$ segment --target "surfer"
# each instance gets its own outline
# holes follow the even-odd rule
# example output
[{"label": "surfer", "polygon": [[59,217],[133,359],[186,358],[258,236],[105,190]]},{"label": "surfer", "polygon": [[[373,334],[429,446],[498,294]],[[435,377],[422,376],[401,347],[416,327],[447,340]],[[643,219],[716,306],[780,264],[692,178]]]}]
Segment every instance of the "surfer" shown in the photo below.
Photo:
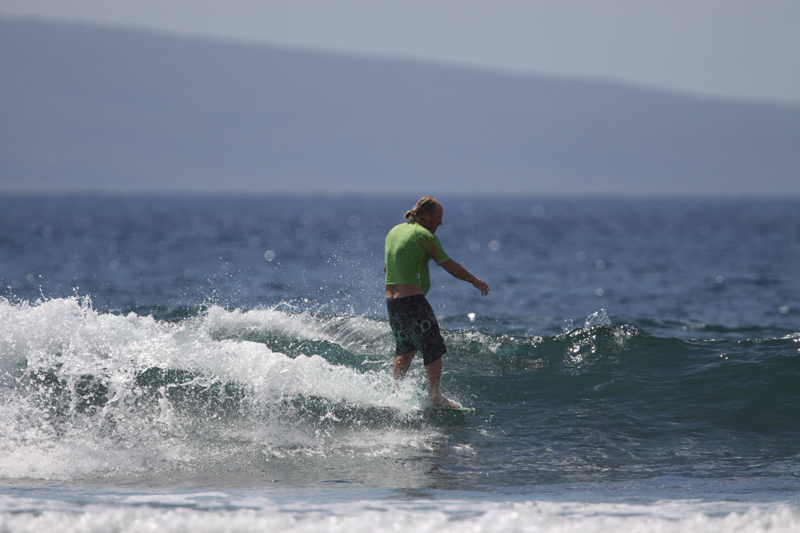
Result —
[{"label": "surfer", "polygon": [[434,405],[444,407],[461,407],[456,403],[449,400],[440,393],[440,382],[442,367],[442,355],[447,351],[434,313],[425,297],[430,288],[429,263],[431,259],[456,278],[470,283],[485,296],[490,290],[488,284],[470,273],[462,266],[447,256],[434,232],[442,223],[443,205],[433,198],[427,196],[420,199],[412,210],[404,214],[408,222],[399,224],[390,230],[385,240],[385,291],[390,325],[396,341],[396,355],[393,367],[393,377],[398,380],[404,377],[417,351],[421,351],[429,382],[428,401]]}]

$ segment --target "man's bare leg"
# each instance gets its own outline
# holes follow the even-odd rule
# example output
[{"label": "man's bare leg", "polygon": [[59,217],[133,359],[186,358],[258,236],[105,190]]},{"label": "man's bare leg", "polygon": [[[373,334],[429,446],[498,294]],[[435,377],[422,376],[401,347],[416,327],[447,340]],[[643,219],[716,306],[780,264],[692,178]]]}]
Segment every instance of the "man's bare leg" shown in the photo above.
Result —
[{"label": "man's bare leg", "polygon": [[445,398],[440,391],[440,383],[442,368],[442,359],[440,358],[425,367],[428,376],[429,384],[429,391],[428,402],[434,405],[444,407],[460,407],[460,405]]},{"label": "man's bare leg", "polygon": [[418,350],[414,349],[396,357],[393,366],[393,378],[396,380],[402,379],[407,372],[414,357]]}]

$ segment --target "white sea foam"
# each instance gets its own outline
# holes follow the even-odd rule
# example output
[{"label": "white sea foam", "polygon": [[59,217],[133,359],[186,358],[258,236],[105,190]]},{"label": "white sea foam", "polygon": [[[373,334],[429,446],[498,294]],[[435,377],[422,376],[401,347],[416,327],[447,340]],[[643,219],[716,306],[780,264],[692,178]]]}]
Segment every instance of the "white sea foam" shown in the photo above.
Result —
[{"label": "white sea foam", "polygon": [[257,495],[233,498],[218,492],[180,495],[134,496],[119,504],[83,504],[27,498],[0,497],[0,531],[41,533],[70,531],[81,532],[210,531],[357,532],[375,533],[404,531],[448,533],[476,532],[587,533],[614,531],[620,533],[645,531],[709,533],[794,532],[800,527],[800,513],[795,505],[786,503],[761,504],[699,503],[688,501],[663,501],[649,504],[561,502],[541,501],[504,502],[461,500],[362,500],[343,503],[323,503],[308,501],[277,502]]},{"label": "white sea foam", "polygon": [[[391,377],[388,366],[371,370],[330,362],[315,352],[287,355],[262,342],[220,337],[220,329],[255,329],[296,342],[310,340],[353,346],[386,327],[365,319],[343,328],[330,328],[330,321],[277,310],[229,311],[214,306],[205,314],[177,323],[159,321],[150,316],[108,314],[95,311],[88,300],[76,297],[15,304],[0,299],[0,320],[4,325],[0,339],[0,479],[70,480],[103,475],[134,475],[191,465],[193,469],[225,462],[229,440],[236,443],[234,454],[249,446],[259,457],[303,453],[323,455],[356,448],[369,457],[402,447],[428,447],[434,431],[396,429],[381,431],[354,423],[335,439],[325,421],[338,422],[336,407],[388,410],[399,418],[421,412],[423,384],[413,378],[397,385]],[[210,414],[211,404],[202,395],[216,385],[232,387],[241,400],[232,416]],[[152,383],[150,401],[143,401],[147,386],[137,380],[151,368],[181,371],[184,381]],[[105,386],[103,400],[82,408],[78,392],[81,380]],[[184,390],[196,404],[180,405],[171,393]],[[300,408],[290,401],[313,402]]]},{"label": "white sea foam", "polygon": [[204,329],[213,334],[228,332],[238,335],[268,331],[278,332],[294,339],[301,340],[327,341],[357,354],[362,355],[373,352],[375,343],[388,352],[389,346],[386,342],[380,343],[382,338],[389,339],[390,331],[388,324],[357,316],[325,315],[305,311],[295,312],[289,305],[281,305],[266,309],[256,309],[245,311],[238,309],[231,311],[213,305],[202,319]]}]

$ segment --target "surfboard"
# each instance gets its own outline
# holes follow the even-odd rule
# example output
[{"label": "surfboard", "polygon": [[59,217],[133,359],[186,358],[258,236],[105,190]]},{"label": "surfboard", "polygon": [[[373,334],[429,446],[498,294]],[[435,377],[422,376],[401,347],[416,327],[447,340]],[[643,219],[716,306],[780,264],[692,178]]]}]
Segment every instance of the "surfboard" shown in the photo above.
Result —
[{"label": "surfboard", "polygon": [[435,409],[443,411],[456,412],[470,412],[474,410],[473,408],[465,407],[462,406],[458,407],[446,407],[439,406],[435,407]]}]

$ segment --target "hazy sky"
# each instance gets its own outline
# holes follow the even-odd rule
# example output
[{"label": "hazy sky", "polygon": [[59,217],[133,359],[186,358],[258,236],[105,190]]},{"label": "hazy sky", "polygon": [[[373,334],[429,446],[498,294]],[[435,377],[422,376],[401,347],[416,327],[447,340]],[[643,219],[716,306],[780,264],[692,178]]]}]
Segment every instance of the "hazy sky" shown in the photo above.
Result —
[{"label": "hazy sky", "polygon": [[0,16],[45,18],[55,20],[109,24],[186,34],[363,54],[398,56],[520,72],[621,81],[712,96],[767,100],[800,104],[800,0],[544,0],[401,0],[223,0],[0,0]]}]

